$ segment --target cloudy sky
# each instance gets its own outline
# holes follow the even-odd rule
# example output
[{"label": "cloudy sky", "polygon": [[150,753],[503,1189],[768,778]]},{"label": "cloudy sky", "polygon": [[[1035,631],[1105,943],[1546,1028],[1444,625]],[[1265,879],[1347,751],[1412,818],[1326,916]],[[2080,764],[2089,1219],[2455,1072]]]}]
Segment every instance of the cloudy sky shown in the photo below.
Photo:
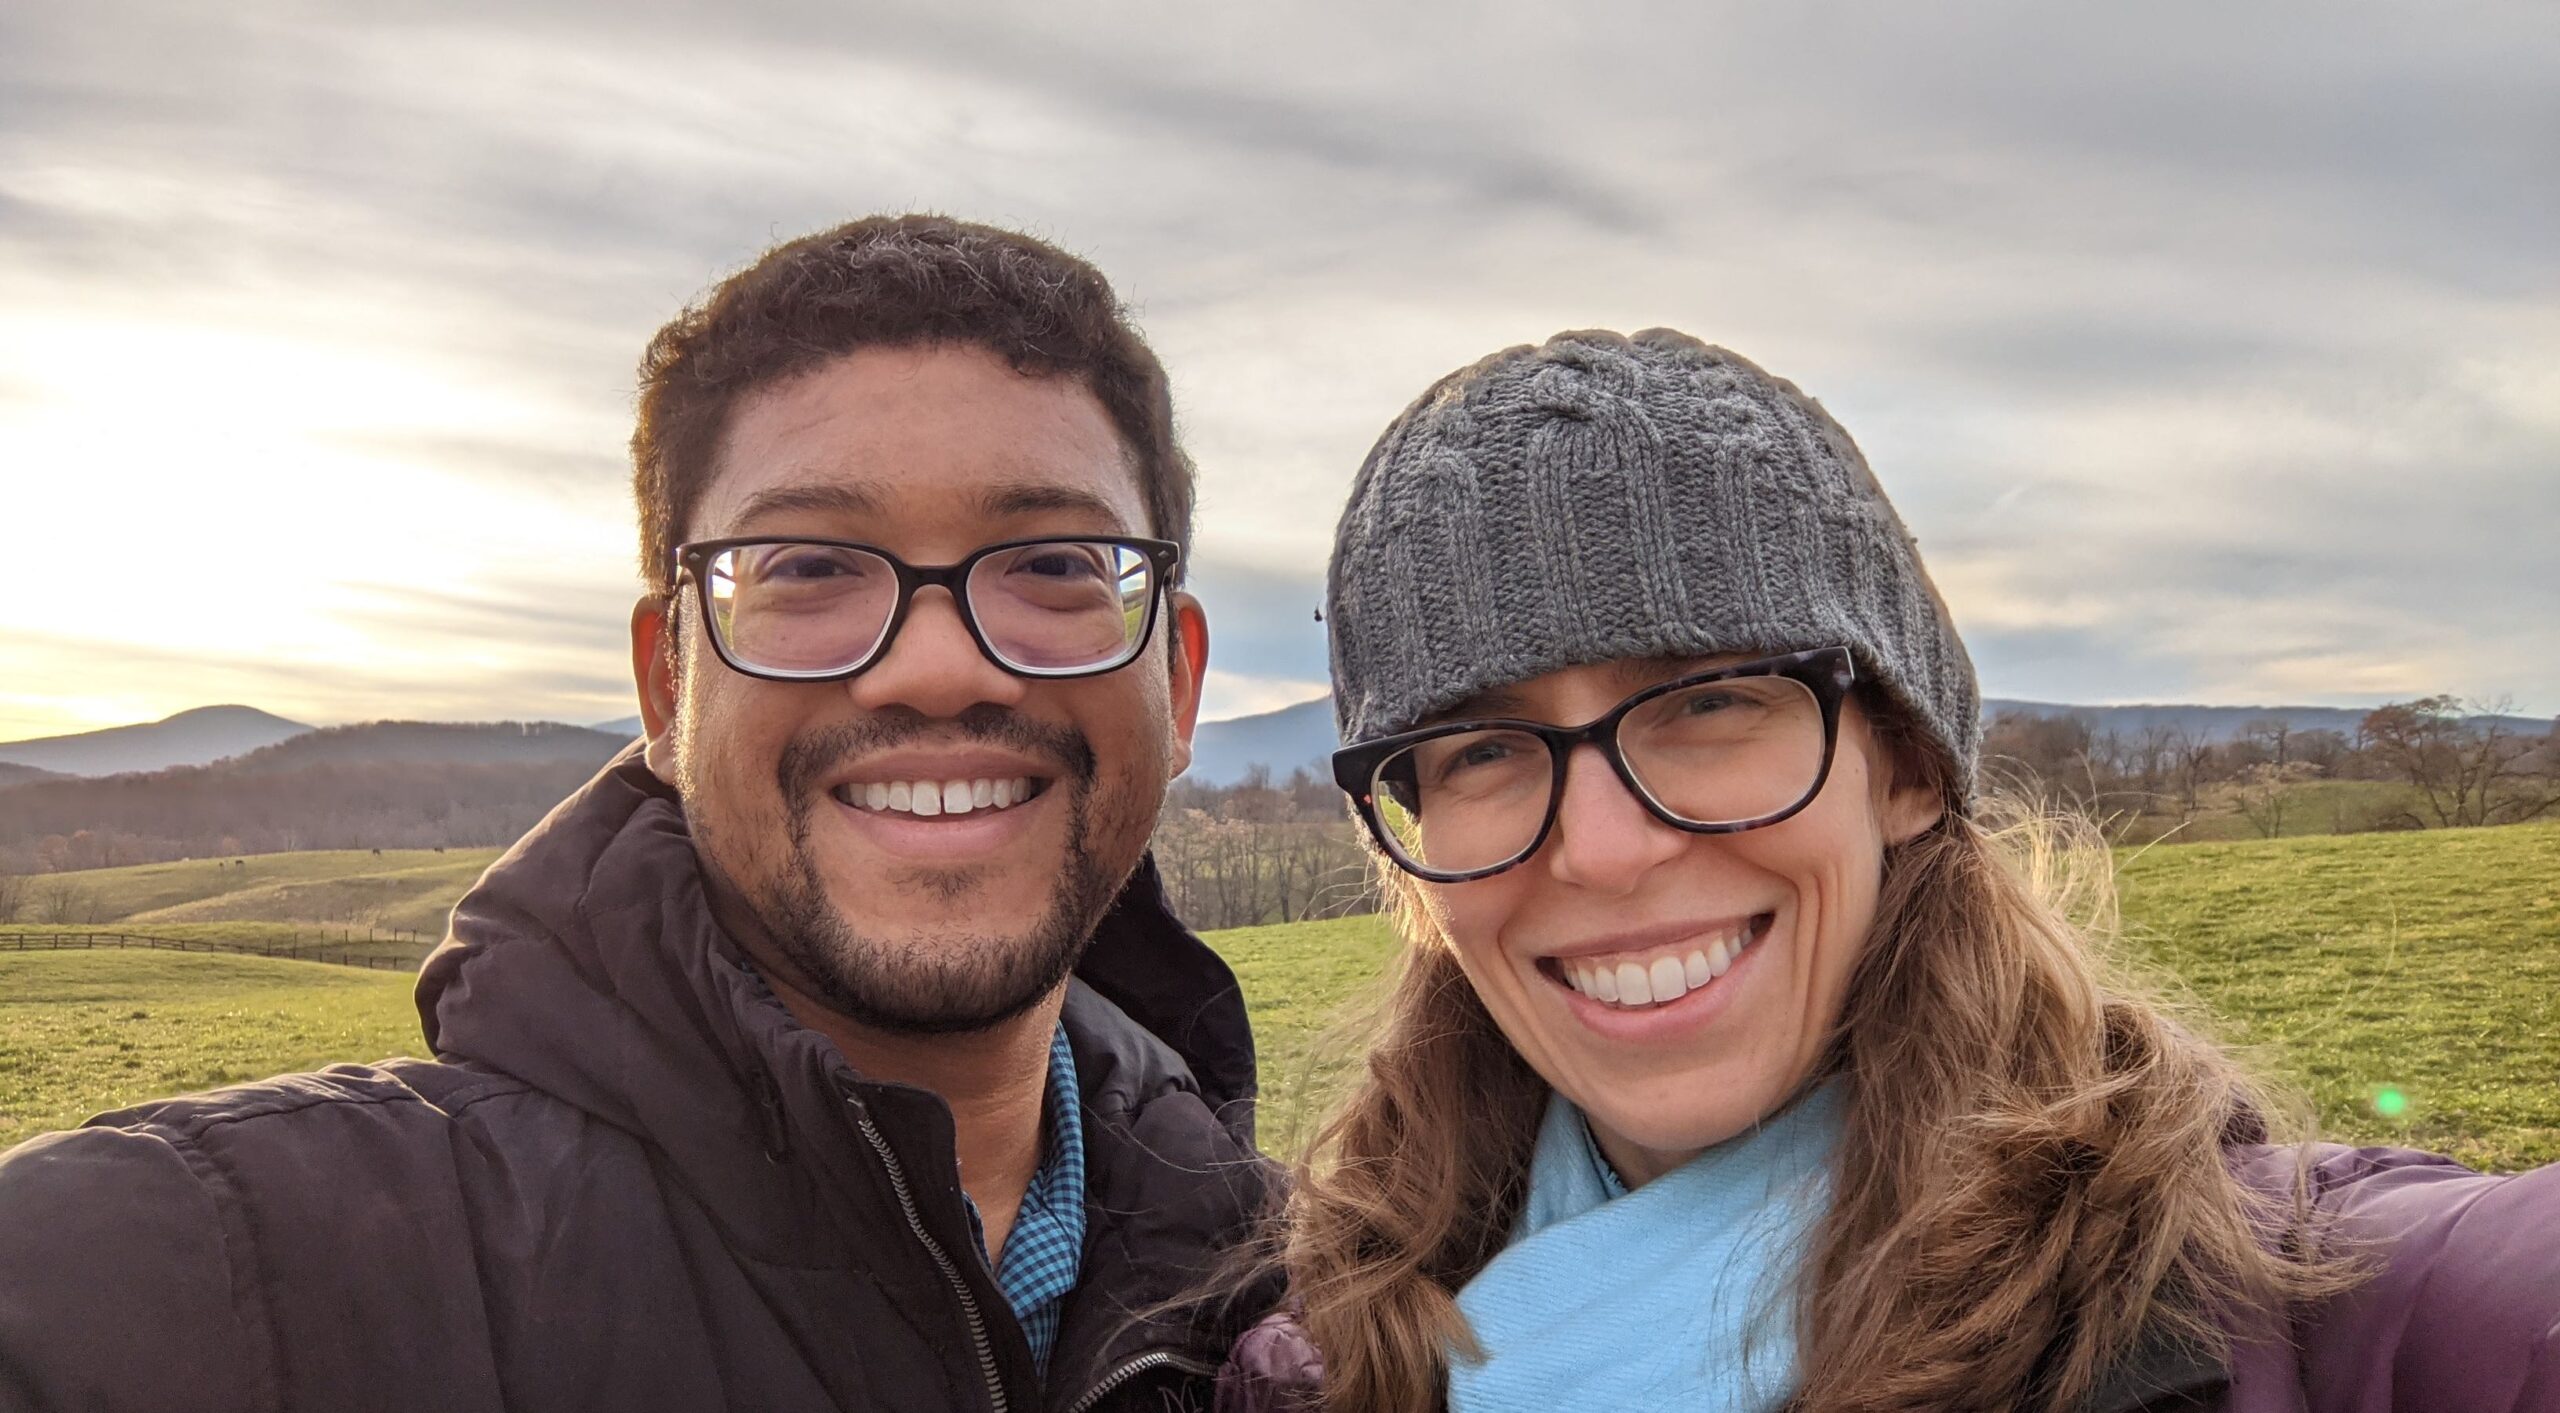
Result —
[{"label": "cloudy sky", "polygon": [[1671,324],[1732,347],[1819,395],[1860,441],[1921,541],[1993,694],[2055,700],[2361,704],[2443,690],[2560,712],[2560,8],[2547,3],[2309,6],[1798,5],[886,6],[771,0],[717,6],[83,3],[0,8],[0,446],[0,739],[78,730],[234,700],[306,720],[619,717],[633,710],[623,641],[635,552],[624,459],[636,353],[658,323],[770,242],[867,212],[921,207],[1031,229],[1100,263],[1168,362],[1202,486],[1195,574],[1217,628],[1210,715],[1259,710],[1321,693],[1320,569],[1335,510],[1370,439],[1431,378],[1489,351],[1569,327]]}]

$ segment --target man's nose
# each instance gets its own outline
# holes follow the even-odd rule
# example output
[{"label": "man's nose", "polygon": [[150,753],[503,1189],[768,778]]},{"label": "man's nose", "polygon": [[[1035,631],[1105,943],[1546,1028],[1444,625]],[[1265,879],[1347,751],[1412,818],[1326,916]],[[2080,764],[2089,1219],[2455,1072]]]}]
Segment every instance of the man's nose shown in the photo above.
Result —
[{"label": "man's nose", "polygon": [[981,704],[1019,705],[1028,683],[997,666],[980,647],[964,621],[951,592],[936,585],[918,588],[892,642],[869,668],[848,681],[855,704],[871,711],[901,705],[932,718],[951,718]]},{"label": "man's nose", "polygon": [[1651,868],[1672,858],[1691,838],[1652,815],[1623,782],[1596,745],[1577,746],[1569,758],[1554,828],[1542,852],[1544,866],[1557,881],[1605,895],[1616,896],[1631,892]]}]

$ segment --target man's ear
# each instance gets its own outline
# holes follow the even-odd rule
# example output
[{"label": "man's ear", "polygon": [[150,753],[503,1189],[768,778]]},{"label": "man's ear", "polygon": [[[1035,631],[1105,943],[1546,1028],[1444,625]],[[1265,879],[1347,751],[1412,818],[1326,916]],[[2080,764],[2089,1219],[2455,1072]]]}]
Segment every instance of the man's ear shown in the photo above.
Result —
[{"label": "man's ear", "polygon": [[675,606],[679,600],[671,595],[645,595],[635,603],[630,622],[631,658],[646,743],[644,758],[651,771],[672,784],[675,779],[672,726],[676,718],[680,686]]},{"label": "man's ear", "polygon": [[1171,774],[1177,776],[1187,770],[1192,760],[1192,743],[1198,720],[1209,650],[1209,632],[1204,610],[1195,595],[1179,590],[1168,593],[1167,607],[1172,611],[1169,632],[1172,650],[1169,674],[1174,738]]}]

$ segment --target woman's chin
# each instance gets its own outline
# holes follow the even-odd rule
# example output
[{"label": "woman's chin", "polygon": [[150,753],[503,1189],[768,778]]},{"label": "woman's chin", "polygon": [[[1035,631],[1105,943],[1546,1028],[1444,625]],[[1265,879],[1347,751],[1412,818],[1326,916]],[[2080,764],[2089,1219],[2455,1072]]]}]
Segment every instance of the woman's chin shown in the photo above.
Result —
[{"label": "woman's chin", "polygon": [[[1576,1101],[1604,1147],[1637,1149],[1654,1156],[1665,1169],[1744,1133],[1778,1105],[1781,1097],[1772,1086],[1762,1105],[1759,1084],[1739,1089],[1718,1088],[1715,1080],[1703,1077],[1670,1093],[1655,1096],[1620,1092],[1597,1097],[1591,1102]],[[1716,1094],[1716,1103],[1700,1103],[1701,1093]]]}]

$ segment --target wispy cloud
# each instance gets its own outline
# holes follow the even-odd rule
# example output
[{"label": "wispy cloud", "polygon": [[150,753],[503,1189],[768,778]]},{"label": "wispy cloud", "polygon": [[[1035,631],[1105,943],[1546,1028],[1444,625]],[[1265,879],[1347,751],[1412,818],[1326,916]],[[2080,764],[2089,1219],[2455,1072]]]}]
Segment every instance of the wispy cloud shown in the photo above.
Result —
[{"label": "wispy cloud", "polygon": [[2008,0],[1929,7],[1299,6],[1189,15],[1181,25],[1046,5],[530,5],[212,7],[100,0],[0,14],[0,555],[43,563],[60,592],[0,599],[0,733],[34,734],[237,698],[309,718],[619,714],[633,536],[622,457],[636,352],[656,324],[768,242],[869,210],[927,207],[1024,226],[1095,257],[1129,296],[1168,363],[1203,483],[1196,581],[1216,624],[1213,709],[1260,707],[1322,683],[1321,562],[1341,496],[1371,438],[1429,380],[1492,349],[1570,327],[1672,324],[1731,345],[1820,395],[1861,441],[1932,557],[1994,693],[2050,698],[2358,701],[2442,689],[2560,707],[2560,275],[2559,20],[2543,5],[2058,8]]}]

